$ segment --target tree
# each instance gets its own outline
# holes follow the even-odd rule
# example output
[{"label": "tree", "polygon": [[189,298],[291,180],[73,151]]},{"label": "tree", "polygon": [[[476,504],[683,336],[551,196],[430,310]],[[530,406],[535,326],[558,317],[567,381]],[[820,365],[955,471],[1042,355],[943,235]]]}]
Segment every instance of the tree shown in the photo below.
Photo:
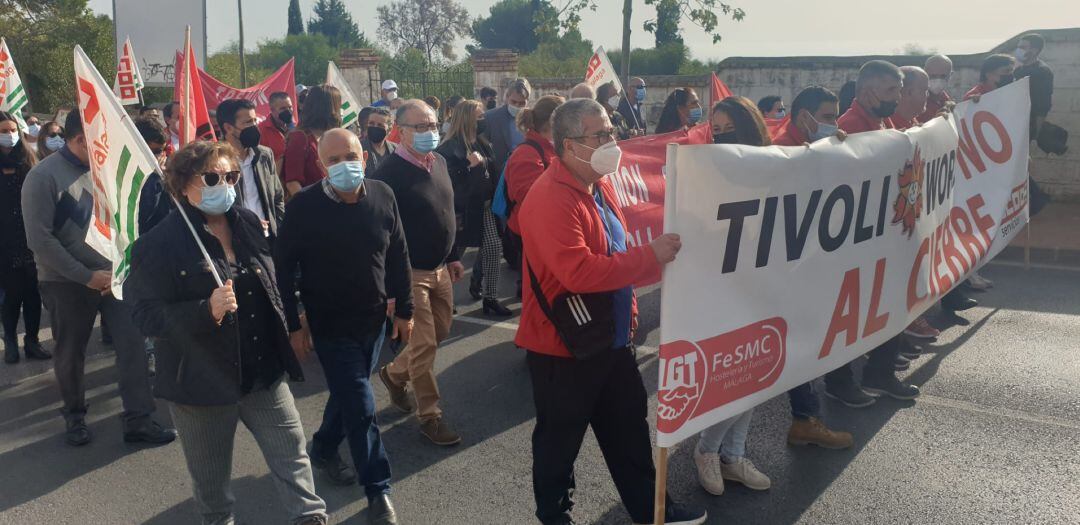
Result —
[{"label": "tree", "polygon": [[680,19],[682,15],[678,0],[658,0],[656,3],[656,16],[654,28],[655,38],[655,44],[657,48],[673,42],[683,43],[680,27]]},{"label": "tree", "polygon": [[405,49],[412,48],[420,50],[426,57],[429,64],[433,64],[436,55],[453,62],[456,58],[453,46],[457,39],[470,34],[471,21],[466,8],[452,0],[400,0],[377,8],[377,14],[380,25],[379,34],[383,38],[399,52]]},{"label": "tree", "polygon": [[894,53],[899,55],[916,56],[924,56],[937,54],[937,48],[926,48],[918,43],[906,43],[902,49],[894,50]]},{"label": "tree", "polygon": [[308,33],[318,33],[324,35],[331,46],[338,49],[345,48],[371,47],[371,46],[345,6],[342,0],[317,0],[313,9],[314,15],[308,22]]},{"label": "tree", "polygon": [[94,14],[87,6],[87,0],[9,0],[0,4],[0,35],[5,36],[24,85],[32,108],[37,112],[49,112],[63,105],[73,104],[75,91],[72,48],[79,44],[105,79],[111,79],[116,71],[116,51],[112,23],[108,16]]},{"label": "tree", "polygon": [[[717,30],[720,19],[716,12],[735,21],[742,21],[747,13],[741,8],[716,0],[644,0],[646,5],[657,5],[658,19],[645,21],[644,30],[656,33],[659,28],[661,9],[665,14],[665,31],[669,31],[673,26],[677,37],[679,31],[678,27],[681,20],[685,19],[698,26],[704,31],[711,36],[714,44],[720,42],[722,37]],[[657,40],[659,46],[659,34]]]},{"label": "tree", "polygon": [[303,34],[305,31],[301,11],[300,12],[299,0],[290,0],[287,13],[288,23],[287,35],[294,35]]},{"label": "tree", "polygon": [[248,58],[250,66],[260,68],[268,74],[279,68],[287,62],[289,58],[295,58],[296,81],[308,85],[325,83],[328,61],[336,59],[339,50],[331,45],[324,34],[310,33],[299,35],[289,35],[285,39],[264,41],[259,46],[257,52]]},{"label": "tree", "polygon": [[482,48],[495,49],[499,48],[512,49],[522,54],[534,52],[546,33],[536,30],[538,23],[555,17],[555,10],[549,2],[533,0],[501,0],[490,8],[489,16],[478,18],[472,25],[472,35]]},{"label": "tree", "polygon": [[593,53],[593,42],[584,39],[578,30],[569,30],[561,38],[541,43],[534,52],[520,57],[519,64],[519,73],[526,78],[576,77],[583,77],[585,66]]},{"label": "tree", "polygon": [[[226,45],[223,49],[208,55],[206,62],[206,72],[226,84],[232,86],[241,87],[241,82],[239,64],[239,42],[233,41]],[[258,50],[254,53],[248,52],[246,55],[249,84],[259,82],[278,68],[271,69],[267,68],[265,64],[256,65],[255,60],[258,55]]]}]

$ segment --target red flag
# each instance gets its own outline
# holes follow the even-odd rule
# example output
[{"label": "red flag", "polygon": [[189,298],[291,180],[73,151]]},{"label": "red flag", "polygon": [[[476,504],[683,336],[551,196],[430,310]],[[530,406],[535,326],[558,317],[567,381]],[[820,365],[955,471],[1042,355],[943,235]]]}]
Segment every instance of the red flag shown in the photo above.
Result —
[{"label": "red flag", "polygon": [[204,70],[198,69],[199,76],[206,102],[207,108],[215,108],[223,101],[229,99],[246,99],[256,104],[256,113],[260,116],[265,118],[270,114],[269,98],[272,93],[281,91],[289,94],[291,100],[296,101],[294,65],[294,59],[290,58],[288,62],[262,82],[254,86],[244,89],[235,88],[227,85],[210,75]]},{"label": "red flag", "polygon": [[710,88],[711,100],[713,104],[733,95],[731,91],[721,79],[713,71],[711,78],[711,86]]},{"label": "red flag", "polygon": [[180,143],[181,147],[194,140],[216,140],[203,94],[201,82],[198,76],[198,70],[193,49],[190,43],[190,28],[188,28],[185,39],[184,50],[182,54],[178,53],[174,89],[174,97],[179,103],[179,121],[178,126]]}]

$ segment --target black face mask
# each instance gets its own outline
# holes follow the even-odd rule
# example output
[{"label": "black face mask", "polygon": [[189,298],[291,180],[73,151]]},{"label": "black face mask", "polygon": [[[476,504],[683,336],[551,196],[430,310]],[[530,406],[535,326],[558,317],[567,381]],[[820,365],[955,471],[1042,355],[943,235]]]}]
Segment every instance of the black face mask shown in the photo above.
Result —
[{"label": "black face mask", "polygon": [[496,107],[496,103],[495,99],[489,99],[486,104],[486,109],[490,110],[495,108]]},{"label": "black face mask", "polygon": [[481,119],[477,121],[476,133],[479,134],[477,135],[484,134],[486,130],[486,123],[484,119]]},{"label": "black face mask", "polygon": [[278,113],[277,117],[282,124],[288,127],[292,124],[293,118],[293,114],[291,110],[286,109]]},{"label": "black face mask", "polygon": [[261,137],[260,131],[258,130],[257,126],[249,126],[241,131],[238,138],[241,144],[245,148],[255,148],[259,145]]},{"label": "black face mask", "polygon": [[878,106],[872,109],[874,115],[880,118],[887,118],[893,115],[898,105],[898,103],[894,101],[880,101]]},{"label": "black face mask", "polygon": [[1010,84],[1015,80],[1011,75],[1009,76],[1004,76],[997,81],[996,87],[1000,88]]},{"label": "black face mask", "polygon": [[716,144],[737,144],[738,140],[736,131],[731,131],[724,133],[715,133],[712,135],[713,143]]},{"label": "black face mask", "polygon": [[385,128],[376,126],[367,126],[367,137],[371,142],[375,144],[382,143],[385,139],[387,135],[387,131]]}]

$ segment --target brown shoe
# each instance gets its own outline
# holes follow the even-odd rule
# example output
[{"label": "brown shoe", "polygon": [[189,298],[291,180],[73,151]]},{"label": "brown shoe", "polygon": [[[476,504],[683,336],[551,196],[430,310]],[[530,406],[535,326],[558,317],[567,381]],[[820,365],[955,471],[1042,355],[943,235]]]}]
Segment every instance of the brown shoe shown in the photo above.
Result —
[{"label": "brown shoe", "polygon": [[379,376],[388,391],[390,395],[391,404],[398,409],[406,413],[411,413],[415,410],[415,406],[408,394],[407,385],[398,385],[393,382],[390,377],[386,365],[379,370]]},{"label": "brown shoe", "polygon": [[436,445],[447,446],[455,445],[461,442],[461,437],[450,428],[440,417],[428,420],[421,423],[421,433]]},{"label": "brown shoe", "polygon": [[845,449],[851,447],[854,439],[850,433],[830,430],[822,421],[816,418],[804,419],[794,419],[789,431],[788,443],[792,445],[806,445],[810,444],[829,449]]}]

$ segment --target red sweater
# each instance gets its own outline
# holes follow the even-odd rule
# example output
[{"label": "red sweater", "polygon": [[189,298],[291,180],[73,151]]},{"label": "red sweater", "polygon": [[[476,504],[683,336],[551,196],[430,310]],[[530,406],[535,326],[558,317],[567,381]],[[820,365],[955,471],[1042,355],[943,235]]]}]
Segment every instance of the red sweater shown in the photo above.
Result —
[{"label": "red sweater", "polygon": [[856,97],[848,110],[838,119],[837,123],[839,128],[849,134],[886,129],[891,128],[891,123],[886,119],[882,119],[874,115],[862,107]]},{"label": "red sweater", "polygon": [[772,141],[772,145],[787,146],[797,146],[811,142],[802,132],[793,120],[789,120],[784,128]]},{"label": "red sweater", "polygon": [[[524,247],[523,258],[535,273],[542,290],[549,301],[566,292],[587,293],[610,291],[633,285],[658,272],[660,267],[650,246],[628,247],[627,252],[608,255],[607,236],[593,197],[556,156],[548,168],[533,185],[521,206],[520,224]],[[518,346],[537,353],[563,357],[571,357],[554,328],[539,306],[531,288],[527,270],[523,270],[524,278],[521,320],[515,341]],[[598,183],[606,202],[617,202],[608,181],[604,179]],[[616,213],[625,226],[625,219],[620,209],[615,207]],[[632,309],[632,316],[637,317],[636,297]]]},{"label": "red sweater", "polygon": [[545,160],[550,165],[556,156],[553,146],[549,140],[535,131],[529,131],[525,137],[525,141],[532,141],[540,145],[546,159],[542,159],[534,148],[524,142],[517,147],[509,157],[505,170],[505,182],[508,195],[511,201],[515,203],[508,220],[508,226],[515,233],[520,235],[519,214],[520,208],[532,186],[545,170]]},{"label": "red sweater", "polygon": [[326,170],[323,166],[318,154],[318,139],[311,133],[298,129],[294,129],[287,136],[283,164],[283,185],[292,182],[298,182],[303,188],[320,181],[326,177]]}]

